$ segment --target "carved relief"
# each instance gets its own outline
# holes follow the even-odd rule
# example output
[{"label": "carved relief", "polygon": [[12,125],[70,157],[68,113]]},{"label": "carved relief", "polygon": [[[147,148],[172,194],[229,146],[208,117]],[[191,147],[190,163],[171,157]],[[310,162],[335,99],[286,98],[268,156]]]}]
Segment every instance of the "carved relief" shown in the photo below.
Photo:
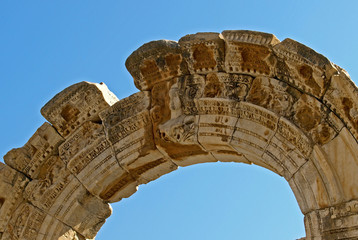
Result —
[{"label": "carved relief", "polygon": [[352,81],[351,81],[347,72],[337,66],[339,70],[339,74],[334,75],[331,80],[331,84],[323,98],[324,101],[329,108],[343,120],[345,124],[357,140],[358,138],[358,107],[356,102],[357,96],[357,88]]},{"label": "carved relief", "polygon": [[264,158],[267,158],[279,163],[282,169],[282,174],[286,179],[290,179],[295,172],[304,164],[307,162],[310,155],[312,151],[312,142],[294,125],[289,121],[281,117],[278,121],[277,125],[277,129],[274,134],[274,135],[265,149],[265,153]]},{"label": "carved relief", "polygon": [[295,89],[291,87],[285,83],[272,78],[262,77],[256,77],[253,81],[252,86],[247,97],[247,101],[260,106],[271,110],[279,115],[284,116],[290,116],[292,107],[299,97],[300,97],[301,93]]},{"label": "carved relief", "polygon": [[165,81],[178,76],[188,74],[187,64],[183,58],[182,50],[176,41],[160,40],[150,42],[144,45],[132,53],[126,60],[126,66],[128,70],[134,78],[134,82],[138,89],[143,91],[147,90],[151,90],[154,85],[160,82]]},{"label": "carved relief", "polygon": [[39,239],[37,240],[56,239],[64,240],[67,239],[60,236],[69,234],[73,237],[70,239],[83,239],[83,237],[74,231],[68,226],[59,221],[55,218],[36,208],[26,203],[22,203],[13,213],[10,221],[6,228],[2,239],[20,240],[21,239]]},{"label": "carved relief", "polygon": [[303,45],[289,39],[280,42],[273,34],[248,31],[225,31],[221,33],[200,33],[183,37],[179,42],[162,40],[143,45],[128,58],[126,65],[133,77],[136,85],[142,91],[120,101],[102,84],[78,83],[59,93],[43,107],[42,113],[53,125],[44,123],[22,148],[11,150],[4,158],[9,167],[0,163],[0,239],[34,239],[81,240],[94,238],[97,232],[111,212],[110,206],[105,203],[118,201],[133,194],[139,185],[153,180],[182,166],[205,162],[226,161],[253,163],[264,167],[284,177],[288,181],[305,216],[307,239],[356,239],[358,235],[358,174],[357,144],[358,130],[357,89],[345,71],[329,62],[326,58]]},{"label": "carved relief", "polygon": [[181,106],[183,110],[183,114],[188,115],[196,115],[198,111],[198,108],[196,103],[197,99],[201,98],[203,96],[205,89],[204,90],[205,82],[205,78],[200,75],[189,75],[178,79],[178,85],[179,97],[181,102]]},{"label": "carved relief", "polygon": [[265,150],[269,142],[276,130],[278,120],[278,116],[271,112],[258,106],[248,103],[241,102],[239,110],[239,117],[235,127],[235,130],[233,134],[232,140],[230,144],[241,153],[255,157],[261,157]]},{"label": "carved relief", "polygon": [[279,42],[276,37],[272,35],[263,33],[256,32],[242,31],[224,31],[223,34],[225,40],[226,46],[225,69],[227,72],[236,73],[241,73],[264,74],[270,76],[273,71],[273,64],[275,63],[275,59],[271,52],[270,46]]},{"label": "carved relief", "polygon": [[328,86],[330,77],[332,73],[332,66],[329,60],[304,45],[297,42],[291,39],[286,39],[273,47],[273,49],[279,60],[277,62],[276,67],[276,75],[280,80],[288,82],[304,92],[311,94],[318,98],[321,98],[325,92]]},{"label": "carved relief", "polygon": [[14,212],[17,207],[24,201],[23,194],[24,189],[26,185],[30,181],[24,175],[16,171],[2,163],[0,163],[0,232],[4,232],[5,228]]},{"label": "carved relief", "polygon": [[110,92],[105,84],[94,84],[86,82],[81,82],[67,88],[58,94],[52,99],[41,109],[41,113],[57,130],[64,138],[85,122],[88,121],[93,121],[95,122],[100,120],[98,114],[103,110],[114,104],[118,99]]},{"label": "carved relief", "polygon": [[99,115],[105,127],[108,128],[123,120],[133,116],[145,110],[149,110],[151,102],[150,96],[150,92],[138,92],[126,98],[122,99],[110,107],[100,113]]},{"label": "carved relief", "polygon": [[[89,238],[94,237],[96,232],[110,214],[109,206],[105,204],[94,196],[89,194],[79,181],[71,174],[59,157],[53,156],[50,160],[46,174],[43,175],[39,175],[37,179],[34,179],[27,184],[24,193],[25,198],[35,206],[54,217],[60,220],[66,224],[72,227],[83,235]],[[97,206],[95,207],[87,205],[86,201],[95,203]],[[73,215],[75,212],[79,219],[74,218]],[[86,218],[92,218],[92,220],[85,221]],[[105,215],[105,218],[100,217]],[[82,217],[81,221],[78,220]]]},{"label": "carved relief", "polygon": [[15,169],[20,171],[31,178],[36,178],[41,172],[46,171],[46,163],[51,156],[58,155],[58,147],[63,141],[63,139],[50,124],[44,123],[35,133],[29,140],[22,148],[14,149],[7,153],[4,157],[5,162],[9,165]]},{"label": "carved relief", "polygon": [[179,40],[179,44],[183,49],[183,55],[188,63],[188,67],[191,74],[200,73],[206,73],[216,71],[222,71],[223,69],[225,49],[224,46],[224,42],[220,34],[216,33],[196,33],[198,34],[187,35],[183,37]]},{"label": "carved relief", "polygon": [[338,239],[354,239],[358,236],[356,234],[356,230],[358,227],[358,205],[357,200],[353,200],[338,205],[326,208],[311,212],[305,216],[305,223],[306,227],[309,231],[307,237],[312,239],[315,237],[323,239],[331,240]]},{"label": "carved relief", "polygon": [[254,78],[248,75],[238,74],[230,74],[220,72],[216,73],[210,73],[206,75],[206,78],[204,92],[204,97],[213,98],[226,98],[237,101],[241,101],[245,100],[245,98],[251,86],[252,80]]},{"label": "carved relief", "polygon": [[343,126],[341,121],[328,109],[322,104],[314,98],[309,96],[305,94],[302,94],[299,100],[295,104],[293,108],[293,121],[304,131],[306,135],[310,136],[314,142],[321,145],[327,143],[335,137]]}]

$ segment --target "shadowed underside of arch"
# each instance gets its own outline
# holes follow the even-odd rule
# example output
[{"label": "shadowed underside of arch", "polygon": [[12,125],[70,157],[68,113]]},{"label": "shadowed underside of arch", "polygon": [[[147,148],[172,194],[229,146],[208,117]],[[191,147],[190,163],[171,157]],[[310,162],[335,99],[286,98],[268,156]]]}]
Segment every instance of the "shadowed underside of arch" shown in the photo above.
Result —
[{"label": "shadowed underside of arch", "polygon": [[164,40],[149,42],[131,54],[125,64],[140,91],[120,101],[102,84],[83,82],[71,86],[59,93],[42,108],[41,113],[49,122],[42,125],[22,148],[14,149],[4,156],[5,164],[0,164],[0,240],[17,239],[92,239],[112,212],[108,203],[116,202],[133,194],[139,185],[147,183],[182,166],[206,162],[240,162],[260,165],[284,177],[292,188],[301,210],[305,216],[306,239],[358,239],[358,124],[357,89],[345,71],[311,49],[289,38],[281,42],[272,34],[249,31],[226,31],[220,33],[200,33],[185,36],[177,42]]}]

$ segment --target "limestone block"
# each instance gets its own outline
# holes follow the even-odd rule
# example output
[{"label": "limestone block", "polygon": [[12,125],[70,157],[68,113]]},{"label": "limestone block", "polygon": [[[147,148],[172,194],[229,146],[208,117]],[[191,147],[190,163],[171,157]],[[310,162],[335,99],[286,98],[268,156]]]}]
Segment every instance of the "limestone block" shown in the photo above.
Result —
[{"label": "limestone block", "polygon": [[103,110],[114,104],[118,99],[113,93],[108,90],[107,86],[103,83],[98,84],[86,82],[80,82],[69,87],[59,93],[53,98],[41,109],[41,113],[57,130],[61,136],[65,137],[76,130],[82,124],[87,121],[91,121],[96,122],[100,121],[98,114]]},{"label": "limestone block", "polygon": [[209,33],[202,33],[190,34],[183,37],[179,40],[179,44],[183,50],[183,57],[188,63],[189,72],[192,74],[208,73],[210,72],[223,71],[224,67],[225,48],[225,44],[222,38],[221,34],[217,33],[207,32]]},{"label": "limestone block", "polygon": [[[170,86],[168,100],[170,100],[169,109],[171,112],[171,119],[172,119],[182,114],[189,115],[198,115],[198,106],[197,101],[204,96],[205,87],[205,78],[200,75],[188,75],[190,76],[185,76],[174,80],[173,82],[174,84]],[[157,93],[161,90],[160,86],[153,94],[153,99],[159,99],[160,95]],[[160,105],[153,102],[153,106]]]},{"label": "limestone block", "polygon": [[[212,99],[206,99],[204,98],[199,100],[199,114],[200,114],[198,126],[199,126],[198,133],[198,140],[203,147],[208,151],[213,153],[215,152],[217,156],[222,154],[225,160],[226,153],[235,154],[233,153],[237,151],[229,145],[238,119],[237,116],[233,116],[223,115],[226,113],[217,111],[217,112],[212,111],[210,114],[204,110],[208,105],[209,102],[214,105],[216,102],[217,104],[216,98],[214,101],[210,101]],[[214,108],[210,109],[213,110]],[[203,105],[200,104],[203,103]]]},{"label": "limestone block", "polygon": [[322,147],[316,144],[313,149],[310,159],[317,169],[321,176],[326,188],[330,202],[334,205],[341,203],[345,201],[345,196],[343,191],[342,184],[339,180],[335,171],[334,167],[329,158],[327,158],[327,154],[322,148]]},{"label": "limestone block", "polygon": [[153,128],[149,112],[151,105],[150,92],[142,92],[133,95],[116,103],[116,104],[101,113],[101,117],[103,121],[107,134],[109,140],[114,150],[116,158],[120,165],[136,180],[133,184],[146,183],[155,179],[162,175],[170,172],[176,169],[176,165],[166,158],[157,149],[154,143],[153,134]]},{"label": "limestone block", "polygon": [[162,153],[173,161],[177,166],[185,166],[202,162],[212,162],[217,160],[199,144],[197,137],[198,129],[198,107],[197,100],[203,95],[205,83],[205,78],[199,75],[192,75],[174,79],[170,82],[163,84],[157,84],[152,91],[152,107],[150,111],[153,124],[153,130],[155,143],[157,147]]},{"label": "limestone block", "polygon": [[176,41],[160,40],[158,41],[153,41],[145,44],[132,53],[127,59],[125,64],[127,69],[134,78],[134,82],[137,88],[142,91],[149,90],[157,83],[162,81],[169,80],[174,77],[188,74],[187,64],[182,55],[182,50]]},{"label": "limestone block", "polygon": [[318,143],[320,145],[324,144],[332,140],[339,132],[343,125],[342,121],[341,121],[331,113],[331,111],[327,108],[319,101],[317,99],[306,94],[302,94],[298,100],[294,105],[292,109],[293,121],[308,137],[312,139],[314,143]]},{"label": "limestone block", "polygon": [[201,98],[197,100],[198,106],[198,111],[199,115],[198,120],[198,141],[205,150],[210,152],[217,160],[226,162],[228,161],[243,162],[247,162],[243,155],[239,153],[229,144],[237,121],[238,115],[237,108],[239,103],[235,101],[226,99],[206,98]]},{"label": "limestone block", "polygon": [[324,157],[329,163],[335,171],[335,178],[340,184],[342,188],[344,199],[349,200],[358,198],[358,155],[357,157],[358,147],[355,139],[352,135],[347,128],[343,128],[338,136],[328,143],[322,146]]},{"label": "limestone block", "polygon": [[149,110],[151,105],[151,94],[148,90],[143,92],[139,92],[135,93],[128,97],[120,100],[110,107],[106,109],[99,114],[103,125],[107,129],[121,121],[130,117],[134,116],[142,111]]},{"label": "limestone block", "polygon": [[217,160],[204,147],[199,144],[198,139],[198,133],[199,119],[198,115],[192,116],[193,115],[185,116],[186,115],[173,119],[172,119],[158,126],[158,136],[156,141],[158,149],[165,155],[169,157],[176,165],[181,166],[188,166],[194,164],[206,162],[216,162]]},{"label": "limestone block", "polygon": [[210,98],[225,98],[230,99],[236,101],[244,101],[248,92],[251,87],[253,77],[248,75],[240,74],[231,74],[220,72],[215,73],[210,73],[206,75],[205,81],[205,85],[203,97]]},{"label": "limestone block", "polygon": [[327,208],[324,208],[319,210],[313,211],[305,215],[305,224],[307,231],[307,239],[322,239],[326,240],[347,239],[358,239],[358,200],[353,200],[344,203]]},{"label": "limestone block", "polygon": [[270,110],[281,116],[289,117],[292,113],[292,107],[294,103],[298,100],[301,95],[301,93],[297,90],[286,83],[273,78],[259,76],[254,79],[251,87],[247,97],[246,96],[247,101],[254,104]]},{"label": "limestone block", "polygon": [[170,172],[176,169],[178,167],[157,150],[154,142],[151,121],[149,111],[145,110],[136,115],[119,122],[112,126],[108,130],[108,137],[114,149],[116,157],[120,165],[125,169],[140,183],[146,183],[155,179],[162,175]]},{"label": "limestone block", "polygon": [[235,127],[235,130],[233,134],[232,141],[229,143],[239,152],[245,154],[245,156],[251,156],[250,159],[256,158],[260,158],[263,154],[267,146],[274,134],[276,130],[279,117],[275,114],[270,111],[250,103],[245,102],[241,102],[238,109],[239,117]]},{"label": "limestone block", "polygon": [[273,76],[274,70],[275,58],[272,53],[271,47],[280,42],[274,35],[270,34],[252,31],[223,31],[222,34],[225,41],[226,50],[225,59],[225,71],[232,73],[244,73]]},{"label": "limestone block", "polygon": [[[312,161],[307,161],[306,165],[305,163],[294,175],[293,180],[300,183],[296,184],[302,187],[302,191],[306,192],[305,196],[311,196],[306,198],[307,203],[311,210],[327,207],[332,205],[327,188],[326,184],[327,184],[321,176],[319,171]],[[308,190],[312,192],[312,194],[308,193],[307,194]]]},{"label": "limestone block", "polygon": [[104,223],[106,218],[110,216],[111,212],[109,205],[104,203],[99,199],[89,193],[85,188],[70,172],[65,166],[65,163],[58,157],[53,156],[51,161],[52,165],[47,170],[46,175],[42,176],[29,182],[26,187],[24,193],[26,199],[32,204],[43,211],[58,219],[78,232],[82,235],[88,238],[93,238],[99,229]]},{"label": "limestone block", "polygon": [[279,79],[293,85],[299,89],[316,97],[321,98],[325,92],[329,84],[330,78],[335,69],[328,59],[308,47],[291,39],[286,39],[273,47],[273,49],[278,58],[277,59],[275,70],[275,76]]},{"label": "limestone block", "polygon": [[1,239],[40,240],[56,239],[57,240],[84,240],[84,237],[74,231],[68,226],[61,222],[55,218],[47,214],[41,210],[27,203],[22,203],[12,214],[9,222],[6,227],[5,231]]},{"label": "limestone block", "polygon": [[326,93],[323,98],[325,104],[341,118],[345,123],[350,131],[357,140],[358,138],[358,106],[357,104],[358,92],[357,88],[350,78],[348,74],[344,70],[339,68],[339,74],[334,75],[331,79],[331,83]]},{"label": "limestone block", "polygon": [[[115,156],[114,152],[110,143],[107,139],[102,124],[98,124],[91,122],[86,122],[69,136],[63,144],[59,147],[60,157],[67,167],[88,190],[88,191],[108,202],[118,201],[124,197],[128,197],[136,191],[136,186],[137,186],[127,171],[120,166]],[[115,182],[122,185],[119,189],[118,185],[114,185]],[[113,192],[113,188],[118,188],[117,191]],[[128,179],[128,183],[124,181]]]},{"label": "limestone block", "polygon": [[48,165],[51,165],[51,157],[58,155],[58,147],[64,140],[49,123],[44,123],[34,134],[25,145],[21,148],[13,149],[7,153],[4,157],[5,163],[17,170],[23,173],[27,176],[31,178],[36,178],[40,175],[44,175],[46,173]]},{"label": "limestone block", "polygon": [[308,160],[310,155],[312,151],[312,142],[304,133],[288,120],[282,117],[281,117],[278,122],[276,131],[266,148],[264,158],[267,159],[269,157],[273,159],[281,165],[284,171],[283,175],[286,179],[290,179],[293,174]]},{"label": "limestone block", "polygon": [[10,220],[16,208],[24,201],[23,194],[22,194],[26,185],[30,181],[24,175],[20,173],[0,162],[0,233],[6,231],[6,226]]}]

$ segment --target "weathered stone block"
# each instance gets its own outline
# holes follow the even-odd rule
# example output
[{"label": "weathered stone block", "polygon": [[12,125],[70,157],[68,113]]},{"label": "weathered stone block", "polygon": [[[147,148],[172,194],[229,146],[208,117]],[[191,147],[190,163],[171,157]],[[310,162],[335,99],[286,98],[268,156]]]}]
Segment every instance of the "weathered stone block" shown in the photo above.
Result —
[{"label": "weathered stone block", "polygon": [[29,182],[26,187],[24,193],[24,197],[32,204],[38,208],[63,222],[71,227],[82,235],[89,238],[93,238],[106,219],[111,213],[110,206],[89,193],[85,188],[71,173],[66,167],[64,162],[58,157],[53,156],[51,163],[52,163],[47,170],[46,174]]},{"label": "weathered stone block", "polygon": [[325,208],[308,213],[305,217],[305,224],[307,231],[307,239],[322,239],[326,240],[347,239],[358,239],[358,200],[353,200],[344,203],[327,208]]},{"label": "weathered stone block", "polygon": [[113,93],[108,90],[107,86],[103,83],[98,84],[86,82],[80,82],[69,87],[59,93],[53,98],[41,109],[41,113],[57,130],[64,138],[74,131],[85,122],[88,121],[98,122],[100,119],[98,113],[114,104],[118,99]]},{"label": "weathered stone block", "polygon": [[67,225],[61,222],[55,218],[47,214],[41,210],[27,203],[22,203],[17,209],[12,212],[11,218],[9,222],[6,227],[5,231],[1,239],[40,240],[56,239],[57,240],[72,240],[76,239],[80,240],[84,240],[84,237],[74,231]]},{"label": "weathered stone block", "polygon": [[208,73],[210,72],[223,71],[224,67],[225,49],[225,44],[222,38],[221,34],[217,33],[207,32],[209,33],[200,33],[187,35],[183,37],[179,40],[179,44],[183,50],[183,54],[184,58],[188,64],[189,73],[193,74]]},{"label": "weathered stone block", "polygon": [[20,173],[0,162],[0,232],[4,232],[6,230],[6,226],[9,222],[16,208],[23,202],[24,202],[23,193],[25,187],[29,181],[24,175]]},{"label": "weathered stone block", "polygon": [[40,175],[46,174],[48,166],[52,164],[51,162],[52,156],[58,156],[58,147],[64,140],[49,123],[44,123],[34,134],[25,145],[21,148],[13,149],[7,153],[4,157],[5,162],[10,166],[15,169],[23,173],[27,176],[31,178],[36,178]]},{"label": "weathered stone block", "polygon": [[321,98],[324,94],[329,84],[331,76],[335,72],[335,68],[331,64],[328,59],[302,44],[290,39],[286,39],[273,47],[274,52],[277,56],[275,75],[277,78],[290,84],[301,90],[314,96],[317,98]]},{"label": "weathered stone block", "polygon": [[225,59],[225,71],[232,73],[247,73],[256,75],[265,74],[263,75],[273,76],[274,70],[275,58],[272,53],[271,46],[280,42],[274,35],[270,34],[252,31],[223,31],[222,34],[225,41],[226,50]]},{"label": "weathered stone block", "polygon": [[168,80],[175,77],[188,74],[187,64],[185,60],[183,59],[182,50],[176,41],[160,40],[158,41],[153,41],[145,44],[131,54],[127,59],[125,64],[126,64],[127,69],[134,78],[134,82],[137,88],[142,91],[149,90],[157,83]]},{"label": "weathered stone block", "polygon": [[[118,201],[124,197],[128,197],[136,191],[136,186],[133,182],[128,172],[121,167],[116,158],[111,144],[107,139],[102,125],[90,122],[86,122],[67,138],[65,142],[59,147],[60,157],[74,176],[93,194],[108,202]],[[113,194],[113,196],[108,197],[108,192],[113,183],[119,181],[123,182],[126,179],[131,180],[119,190]]]},{"label": "weathered stone block", "polygon": [[358,93],[357,87],[355,85],[350,79],[348,74],[344,70],[339,68],[339,74],[334,75],[331,79],[331,83],[326,93],[323,98],[323,100],[328,107],[334,112],[343,120],[345,124],[357,140],[358,138],[358,107],[357,103]]}]

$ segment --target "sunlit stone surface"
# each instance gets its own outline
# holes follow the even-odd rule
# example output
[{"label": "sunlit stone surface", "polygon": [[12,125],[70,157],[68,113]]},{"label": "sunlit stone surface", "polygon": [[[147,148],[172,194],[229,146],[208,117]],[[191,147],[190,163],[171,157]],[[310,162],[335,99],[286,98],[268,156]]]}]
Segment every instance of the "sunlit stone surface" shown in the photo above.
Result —
[{"label": "sunlit stone surface", "polygon": [[292,188],[305,219],[306,239],[358,239],[358,120],[357,89],[345,71],[311,49],[289,38],[281,42],[272,34],[249,31],[225,31],[221,33],[201,33],[185,36],[177,42],[164,40],[147,43],[131,54],[125,64],[140,92],[119,101],[103,83],[98,84],[82,82],[69,87],[58,94],[42,108],[41,113],[49,122],[42,125],[22,148],[10,150],[4,157],[6,164],[0,164],[0,240],[26,239],[30,240],[51,239],[59,240],[93,239],[111,213],[110,203],[129,197],[137,190],[138,185],[147,183],[182,166],[214,161],[251,163],[262,166],[284,177]]}]

